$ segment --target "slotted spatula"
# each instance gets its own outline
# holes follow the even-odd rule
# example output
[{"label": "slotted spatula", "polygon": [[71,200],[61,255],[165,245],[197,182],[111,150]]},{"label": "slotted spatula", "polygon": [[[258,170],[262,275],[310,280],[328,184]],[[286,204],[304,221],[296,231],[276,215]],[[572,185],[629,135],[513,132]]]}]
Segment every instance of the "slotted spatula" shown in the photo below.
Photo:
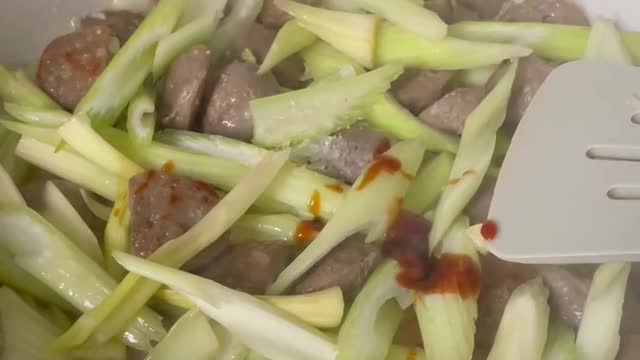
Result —
[{"label": "slotted spatula", "polygon": [[515,133],[498,178],[488,218],[496,222],[498,229],[496,239],[487,243],[491,252],[506,260],[527,263],[592,263],[617,260],[640,261],[640,67],[601,64],[581,61],[561,65],[552,72],[535,96]]}]

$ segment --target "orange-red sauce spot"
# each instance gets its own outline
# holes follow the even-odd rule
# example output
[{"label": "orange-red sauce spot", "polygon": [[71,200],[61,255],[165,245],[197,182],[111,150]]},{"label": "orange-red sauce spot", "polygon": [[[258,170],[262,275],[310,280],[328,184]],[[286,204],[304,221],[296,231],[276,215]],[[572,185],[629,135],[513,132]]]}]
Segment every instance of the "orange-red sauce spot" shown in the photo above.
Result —
[{"label": "orange-red sauce spot", "polygon": [[315,238],[322,229],[322,225],[320,222],[311,220],[306,220],[300,222],[296,229],[295,240],[296,244],[301,246],[305,246],[315,239]]},{"label": "orange-red sauce spot", "polygon": [[371,166],[367,169],[362,180],[358,186],[356,190],[362,190],[371,183],[383,172],[393,174],[402,170],[402,166],[401,162],[397,159],[393,157],[388,155],[383,154],[378,156]]},{"label": "orange-red sauce spot", "polygon": [[460,179],[461,178],[455,178],[450,180],[449,179],[448,185],[453,186],[459,183]]},{"label": "orange-red sauce spot", "polygon": [[337,193],[343,193],[345,190],[343,183],[337,182],[333,184],[324,185],[330,190]]},{"label": "orange-red sauce spot", "polygon": [[375,159],[387,151],[391,148],[391,143],[389,139],[387,138],[383,138],[385,139],[382,139],[374,150],[374,151],[373,155]]},{"label": "orange-red sauce spot", "polygon": [[168,173],[172,173],[175,168],[175,162],[171,160],[170,160],[166,162],[161,168],[162,171]]},{"label": "orange-red sauce spot", "polygon": [[142,184],[134,191],[134,194],[140,194],[146,190],[149,186],[150,182],[157,176],[157,172],[153,170],[151,170],[147,172],[146,177]]},{"label": "orange-red sauce spot", "polygon": [[484,223],[483,223],[481,227],[480,232],[482,236],[485,240],[490,241],[495,240],[496,237],[498,233],[498,227],[495,221],[489,220],[488,220]]},{"label": "orange-red sauce spot", "polygon": [[413,348],[412,348],[407,354],[406,360],[416,360],[417,358],[417,349]]},{"label": "orange-red sauce spot", "polygon": [[121,213],[121,209],[118,207],[116,207],[113,212],[113,216],[116,218],[118,218],[119,217]]},{"label": "orange-red sauce spot", "polygon": [[476,175],[476,171],[472,170],[467,170],[462,174],[463,178],[465,176],[472,176]]},{"label": "orange-red sauce spot", "polygon": [[307,205],[308,211],[309,209],[309,213],[315,217],[319,217],[321,212],[321,198],[320,193],[316,190],[315,190],[310,199]]},{"label": "orange-red sauce spot", "polygon": [[407,288],[416,290],[426,294],[459,294],[463,299],[477,296],[480,290],[481,282],[481,278],[480,271],[476,263],[467,255],[449,254],[443,254],[440,258],[434,259],[433,262],[426,262],[420,266],[404,267],[402,272],[398,275],[397,280],[400,285]]}]

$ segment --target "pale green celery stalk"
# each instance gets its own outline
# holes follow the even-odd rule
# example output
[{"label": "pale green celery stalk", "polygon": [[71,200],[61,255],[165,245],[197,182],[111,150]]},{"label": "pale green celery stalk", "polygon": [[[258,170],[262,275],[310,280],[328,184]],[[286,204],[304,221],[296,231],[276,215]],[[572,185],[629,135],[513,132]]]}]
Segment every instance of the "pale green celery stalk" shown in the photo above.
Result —
[{"label": "pale green celery stalk", "polygon": [[11,205],[26,205],[25,201],[13,180],[1,164],[0,165],[0,206]]},{"label": "pale green celery stalk", "polygon": [[130,225],[131,215],[129,205],[129,200],[128,183],[122,180],[120,186],[121,191],[113,207],[105,228],[103,245],[104,249],[104,262],[106,270],[113,278],[119,281],[123,279],[126,275],[126,271],[115,260],[112,256],[114,252],[129,252],[130,248]]},{"label": "pale green celery stalk", "polygon": [[[472,358],[475,344],[475,322],[478,316],[477,305],[477,294],[465,297],[458,293],[430,294],[419,294],[414,302],[414,306],[420,326],[423,343],[430,345],[425,348],[425,359],[430,360],[449,359],[447,360],[468,360]],[[471,240],[465,233],[469,225],[469,220],[461,216],[453,225],[443,240],[442,248],[439,256],[460,255],[469,257],[479,269],[480,265],[479,256]]]},{"label": "pale green celery stalk", "polygon": [[0,248],[0,283],[11,287],[23,293],[33,297],[44,303],[50,303],[68,311],[73,311],[73,307],[57,294],[33,276],[24,270],[14,262],[12,256],[7,250]]},{"label": "pale green celery stalk", "polygon": [[211,324],[219,340],[220,348],[216,355],[215,360],[245,360],[250,351],[238,338],[234,336],[220,324],[212,321]]},{"label": "pale green celery stalk", "polygon": [[525,360],[538,360],[542,357],[547,337],[547,330],[549,319],[549,306],[547,302],[549,292],[540,278],[536,278],[521,285],[514,290],[506,306],[491,350],[486,360],[510,360],[514,359]]},{"label": "pale green celery stalk", "polygon": [[98,218],[106,222],[109,220],[112,209],[113,206],[109,206],[104,204],[100,201],[96,199],[94,194],[87,190],[83,188],[79,189],[83,201],[91,213],[92,213]]},{"label": "pale green celery stalk", "polygon": [[[344,302],[341,289],[338,287],[333,287],[327,289],[311,293],[300,295],[276,296],[259,296],[260,299],[294,316],[312,326],[318,328],[333,328],[339,326],[342,319],[344,308]],[[161,289],[156,293],[156,297],[172,305],[187,309],[190,309],[196,306],[189,299],[174,290],[168,289]]]},{"label": "pale green celery stalk", "polygon": [[287,214],[269,214],[265,215],[257,214],[248,214],[240,218],[231,228],[228,235],[231,242],[236,243],[263,241],[276,241],[294,244],[296,240],[297,230],[301,223],[301,219],[295,216]]},{"label": "pale green celery stalk", "polygon": [[378,31],[376,53],[376,64],[400,63],[408,67],[413,67],[440,70],[455,70],[466,69],[498,64],[507,59],[527,56],[532,52],[529,48],[519,45],[504,44],[484,42],[478,42],[463,40],[451,37],[435,41],[429,41],[422,38],[418,35],[414,34],[388,22],[383,22],[379,27]]},{"label": "pale green celery stalk", "polygon": [[[400,209],[402,201],[411,181],[409,178],[415,175],[422,161],[425,147],[420,140],[405,140],[396,144],[377,160],[372,163],[358,178],[352,187],[347,193],[343,202],[319,234],[290,265],[285,268],[268,290],[268,294],[281,294],[292,284],[332,249],[348,237],[358,232],[367,232],[366,242],[379,241]],[[390,158],[399,161],[401,165],[400,170],[395,172],[382,171],[378,176],[371,177],[368,173],[370,169],[375,172],[379,162]]]},{"label": "pale green celery stalk", "polygon": [[118,341],[110,341],[110,342],[98,344],[87,344],[72,350],[69,353],[71,360],[127,360],[127,349],[125,345]]},{"label": "pale green celery stalk", "polygon": [[258,74],[265,74],[285,59],[316,42],[317,38],[313,33],[307,30],[299,24],[297,20],[290,20],[282,26],[278,33],[269,50],[258,70]]},{"label": "pale green celery stalk", "polygon": [[274,0],[275,4],[298,20],[300,25],[367,68],[373,68],[376,43],[376,32],[379,18],[373,15],[349,13],[318,8],[301,4],[290,0]]},{"label": "pale green celery stalk", "polygon": [[462,86],[481,87],[485,86],[490,77],[494,74],[498,66],[496,65],[491,65],[487,66],[462,70],[457,73],[455,77],[455,81]]},{"label": "pale green celery stalk", "polygon": [[[146,168],[160,169],[167,161],[173,161],[175,165],[173,172],[178,175],[191,177],[215,185],[223,190],[228,190],[234,187],[249,172],[249,167],[236,161],[232,161],[210,155],[198,154],[155,142],[146,146],[137,146],[129,141],[126,133],[110,128],[104,128],[101,133],[115,148]],[[286,212],[291,212],[301,217],[308,218],[318,216],[324,219],[330,218],[345,196],[332,190],[326,186],[335,184],[336,180],[312,171],[303,166],[299,166],[289,162],[283,168],[274,181],[260,197],[257,205],[270,205],[274,203],[286,208]],[[316,192],[321,199],[321,205],[319,214],[310,213],[308,204]]]},{"label": "pale green celery stalk", "polygon": [[622,315],[622,305],[624,301],[626,287],[631,267],[629,263],[607,263],[599,266],[594,274],[587,299],[584,306],[582,319],[578,330],[576,342],[577,346],[578,358],[582,360],[613,360],[618,352],[620,344],[620,323]]},{"label": "pale green celery stalk", "polygon": [[178,22],[178,30],[182,29],[195,20],[203,16],[212,15],[216,15],[217,19],[215,19],[215,23],[224,15],[224,11],[227,4],[227,0],[187,0],[187,3],[182,15]]},{"label": "pale green celery stalk", "polygon": [[386,358],[386,360],[426,360],[425,354],[423,349],[419,347],[413,348],[408,348],[403,346],[393,345],[390,348]]},{"label": "pale green celery stalk", "polygon": [[22,159],[18,158],[15,153],[15,150],[20,139],[19,135],[7,131],[0,140],[0,165],[2,165],[12,180],[19,185],[23,183],[28,178],[30,171],[30,165]]},{"label": "pale green celery stalk", "polygon": [[594,61],[613,64],[632,65],[632,60],[630,55],[627,51],[620,35],[614,23],[598,17],[594,22],[592,26],[591,31],[585,52],[584,59]]},{"label": "pale green celery stalk", "polygon": [[141,13],[146,13],[152,9],[155,5],[156,1],[154,0],[107,0],[105,4],[105,9],[110,10],[122,10]]},{"label": "pale green celery stalk", "polygon": [[134,97],[128,107],[126,125],[131,141],[141,144],[148,144],[152,141],[156,124],[155,96],[152,90],[143,86],[140,90]]},{"label": "pale green celery stalk", "polygon": [[217,283],[188,273],[119,252],[115,257],[127,270],[166,284],[192,301],[203,312],[220,323],[242,342],[254,351],[269,358],[283,360],[297,360],[301,359],[316,360],[334,359],[336,350],[334,344],[319,331],[303,323],[271,305],[248,294],[228,288]]},{"label": "pale green celery stalk", "polygon": [[399,272],[399,265],[394,260],[387,260],[371,275],[354,301],[340,329],[337,340],[338,350],[337,360],[357,360],[361,359],[376,360],[385,360],[394,336],[402,318],[403,310],[396,299],[398,297],[404,298],[408,295],[410,299],[413,295],[406,290],[399,287],[396,278]]},{"label": "pale green celery stalk", "polygon": [[342,78],[361,74],[366,71],[356,62],[340,52],[330,45],[323,41],[319,41],[300,52],[304,61],[306,69],[315,80],[322,80],[334,77],[337,75]]},{"label": "pale green celery stalk", "polygon": [[[259,164],[249,171],[243,179],[199,222],[183,235],[165,244],[153,253],[148,259],[177,268],[217,240],[251,205],[262,192],[266,189],[276,176],[288,157],[288,152],[268,153]],[[119,333],[135,318],[135,314],[141,309],[159,288],[161,284],[141,277],[135,274],[128,273],[111,295],[96,308],[80,317],[76,323],[67,332],[60,341],[64,344],[73,346],[84,342],[92,333],[98,341],[107,341]]]},{"label": "pale green celery stalk", "polygon": [[505,73],[496,85],[467,118],[461,138],[460,145],[449,176],[449,184],[444,190],[436,207],[433,225],[430,236],[430,249],[435,249],[450,226],[462,211],[479,187],[491,162],[496,142],[496,132],[501,126],[504,120],[512,86],[518,64],[517,60],[513,60]]},{"label": "pale green celery stalk", "polygon": [[427,40],[433,41],[445,38],[447,34],[447,24],[434,12],[424,7],[421,3],[410,0],[396,0],[392,2],[385,0],[354,0],[361,8],[378,15],[394,24],[414,33],[419,35]]},{"label": "pale green celery stalk", "polygon": [[[536,54],[547,59],[559,62],[564,62],[583,59],[590,34],[590,27],[540,23],[496,22],[460,22],[449,27],[449,35],[469,40],[519,44],[533,49]],[[640,62],[640,33],[634,32],[626,32],[622,34],[622,39],[632,56],[636,64]]]},{"label": "pale green celery stalk", "polygon": [[547,341],[543,355],[541,360],[578,360],[575,339],[575,334],[573,330],[559,320],[555,320],[550,323],[548,331]]},{"label": "pale green celery stalk", "polygon": [[326,135],[349,126],[355,122],[366,117],[366,108],[371,100],[385,91],[390,87],[390,83],[401,74],[403,70],[401,66],[390,64],[367,73],[316,85],[308,88],[254,100],[249,103],[254,122],[254,129],[253,142],[259,146],[274,147],[280,147],[301,142],[310,138]]},{"label": "pale green celery stalk", "polygon": [[110,200],[115,200],[118,193],[118,180],[116,176],[78,154],[76,152],[65,149],[56,150],[54,146],[29,138],[23,137],[16,148],[16,155],[34,165],[60,177],[86,188]]},{"label": "pale green celery stalk", "polygon": [[[8,251],[19,266],[41,281],[82,312],[87,312],[105,300],[116,286],[116,282],[100,267],[59,231],[31,209],[23,207],[8,207],[0,210],[0,226],[3,230],[3,236],[0,240],[0,245]],[[158,341],[164,334],[160,316],[147,308],[137,311],[122,338],[128,345],[141,349],[149,349],[151,341]]]},{"label": "pale green celery stalk", "polygon": [[4,108],[6,112],[15,118],[23,122],[33,125],[47,127],[58,127],[62,125],[70,119],[71,115],[65,111],[60,109],[43,108],[35,106],[16,104],[18,103],[4,102]]},{"label": "pale green celery stalk", "polygon": [[14,291],[7,287],[0,287],[0,346],[0,358],[4,360],[60,360],[67,359],[67,355],[51,352],[47,350],[47,344],[61,332],[33,308],[22,300]]},{"label": "pale green celery stalk", "polygon": [[444,151],[455,153],[458,147],[458,141],[456,137],[446,134],[423,123],[407,110],[397,103],[391,95],[387,94],[378,97],[369,107],[366,121],[376,129],[400,139],[420,138],[426,145],[428,151]]},{"label": "pale green celery stalk", "polygon": [[420,167],[414,180],[411,184],[405,197],[403,205],[405,209],[417,214],[422,214],[434,207],[439,197],[447,183],[454,159],[453,155],[448,153],[441,153],[432,159],[426,162]]},{"label": "pale green celery stalk", "polygon": [[218,341],[216,335],[210,325],[206,316],[197,309],[193,309],[182,316],[172,327],[168,333],[154,348],[147,356],[144,360],[174,360],[179,358],[194,360],[206,360],[213,359],[219,347]]},{"label": "pale green celery stalk", "polygon": [[95,131],[91,126],[90,120],[83,114],[76,115],[64,125],[58,129],[58,133],[65,142],[68,145],[86,158],[101,166],[108,171],[122,177],[127,179],[142,171],[142,168],[116,150]]},{"label": "pale green celery stalk", "polygon": [[203,14],[184,26],[160,41],[157,47],[153,62],[152,71],[153,78],[156,82],[165,74],[173,60],[192,47],[198,44],[206,43],[212,36],[219,20],[221,16],[216,11],[215,13]]},{"label": "pale green celery stalk", "polygon": [[100,126],[113,125],[125,107],[141,86],[151,70],[156,47],[159,41],[171,33],[183,11],[187,0],[160,0],[129,39],[115,55],[87,93],[76,107],[76,113],[83,113],[88,115],[94,125]]},{"label": "pale green celery stalk", "polygon": [[230,12],[225,18],[213,35],[208,47],[211,51],[211,60],[212,64],[217,64],[226,57],[231,56],[232,58],[239,49],[239,43],[238,39],[242,39],[243,35],[248,31],[262,10],[263,4],[263,0],[233,0]]},{"label": "pale green celery stalk", "polygon": [[236,161],[249,166],[257,164],[267,151],[267,150],[245,142],[219,135],[199,133],[185,130],[166,129],[159,132],[154,136],[154,140],[158,142],[196,153],[209,155],[224,159]]},{"label": "pale green celery stalk", "polygon": [[27,76],[20,70],[12,72],[0,64],[0,98],[6,102],[10,102],[18,104],[42,108],[59,109],[58,105],[33,83],[29,80]]},{"label": "pale green celery stalk", "polygon": [[332,10],[347,12],[357,13],[364,12],[353,0],[321,0],[321,7]]},{"label": "pale green celery stalk", "polygon": [[49,145],[55,146],[62,141],[55,128],[42,127],[14,121],[6,120],[0,120],[0,125],[14,133],[22,135],[25,137],[31,138]]},{"label": "pale green celery stalk", "polygon": [[496,143],[494,152],[492,160],[492,164],[499,168],[501,166],[505,156],[510,146],[512,139],[510,135],[506,133],[503,129],[499,129],[496,133]]}]

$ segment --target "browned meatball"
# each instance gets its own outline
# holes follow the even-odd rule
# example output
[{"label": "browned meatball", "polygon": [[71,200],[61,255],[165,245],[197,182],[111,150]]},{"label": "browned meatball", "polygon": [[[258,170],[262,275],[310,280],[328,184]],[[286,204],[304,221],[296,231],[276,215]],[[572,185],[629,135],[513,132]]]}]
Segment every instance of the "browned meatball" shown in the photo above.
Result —
[{"label": "browned meatball", "polygon": [[135,31],[144,19],[143,15],[127,11],[104,11],[98,13],[92,14],[82,19],[80,24],[82,28],[84,28],[99,25],[105,25],[109,27],[113,33],[118,38],[121,46],[126,42]]}]

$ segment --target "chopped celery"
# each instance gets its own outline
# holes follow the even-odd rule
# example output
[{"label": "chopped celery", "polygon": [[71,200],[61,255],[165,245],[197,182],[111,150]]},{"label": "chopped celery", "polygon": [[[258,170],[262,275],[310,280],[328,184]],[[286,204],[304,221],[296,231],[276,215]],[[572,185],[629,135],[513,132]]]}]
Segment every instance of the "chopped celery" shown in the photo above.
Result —
[{"label": "chopped celery", "polygon": [[55,128],[47,128],[14,121],[4,120],[0,120],[0,125],[13,132],[49,145],[55,146],[62,141]]},{"label": "chopped celery", "polygon": [[[115,281],[102,269],[59,231],[34,211],[24,207],[0,208],[0,226],[3,230],[3,236],[0,240],[0,246],[4,247],[13,257],[15,263],[48,286],[79,310],[85,312],[90,310],[103,302],[116,286]],[[164,334],[160,316],[145,307],[135,315],[122,338],[131,346],[141,349],[148,349],[151,341],[159,340]]]},{"label": "chopped celery", "polygon": [[[249,167],[236,161],[226,160],[217,156],[198,154],[154,142],[146,146],[138,146],[130,142],[126,134],[115,129],[105,128],[100,132],[115,148],[146,168],[160,169],[167,161],[173,161],[175,165],[173,172],[178,175],[187,176],[213,184],[224,190],[228,190],[234,187],[249,171]],[[288,162],[274,181],[260,198],[256,205],[268,203],[275,203],[286,206],[287,210],[302,217],[308,218],[317,216],[326,219],[332,216],[338,206],[343,199],[343,195],[332,190],[326,186],[336,184],[336,180],[309,170],[305,167]],[[318,213],[311,213],[308,204],[314,196],[321,197],[321,205]]]},{"label": "chopped celery", "polygon": [[286,214],[274,214],[262,215],[252,214],[250,215],[245,215],[238,220],[231,228],[228,235],[231,242],[235,243],[259,241],[280,241],[288,243],[294,243],[297,235],[297,230],[301,223],[300,219],[292,215]]},{"label": "chopped celery", "polygon": [[512,86],[518,63],[515,59],[509,66],[505,73],[495,86],[469,116],[466,120],[462,134],[459,149],[449,176],[449,184],[444,190],[437,205],[432,230],[430,236],[430,246],[432,250],[437,246],[449,227],[465,207],[479,187],[492,159],[496,141],[496,132],[500,127],[504,120]]},{"label": "chopped celery", "polygon": [[174,360],[179,358],[194,360],[208,360],[214,358],[219,346],[216,335],[210,325],[207,317],[198,310],[194,309],[183,315],[172,327],[168,333],[154,348],[147,356],[144,360]]},{"label": "chopped celery", "polygon": [[68,359],[65,354],[54,353],[47,350],[47,344],[59,334],[60,330],[47,321],[43,316],[26,303],[13,291],[6,287],[0,287],[0,358],[4,360],[58,360]]},{"label": "chopped celery", "polygon": [[[588,27],[541,23],[495,22],[474,22],[470,21],[457,23],[449,27],[449,35],[469,40],[519,44],[530,47],[538,55],[553,61],[562,62],[577,60],[584,57],[591,29]],[[640,62],[640,33],[634,32],[624,32],[622,36],[622,40],[628,48],[636,64]]]},{"label": "chopped celery", "polygon": [[322,360],[335,358],[335,346],[319,331],[301,322],[269,304],[245,293],[231,289],[209,280],[132,256],[120,253],[114,256],[128,270],[168,285],[188,298],[206,314],[219,322],[241,341],[254,351],[269,358],[283,360],[315,359]]},{"label": "chopped celery", "polygon": [[434,12],[424,7],[422,3],[409,0],[396,0],[392,2],[387,0],[354,0],[361,8],[378,15],[394,24],[414,33],[419,35],[425,39],[433,41],[443,39],[447,34],[447,24]]},{"label": "chopped celery", "polygon": [[4,125],[6,127],[0,126],[0,165],[2,165],[12,180],[19,185],[23,183],[29,174],[30,167],[25,161],[17,157],[15,153],[16,148],[20,140],[20,135],[11,132],[12,129],[7,128],[4,121],[0,120],[0,125]]},{"label": "chopped celery", "polygon": [[128,109],[126,125],[128,133],[132,141],[142,144],[147,144],[152,141],[156,124],[156,120],[155,97],[153,91],[145,87],[143,87],[134,97],[129,105]]},{"label": "chopped celery", "polygon": [[58,127],[60,126],[70,119],[71,115],[65,111],[60,109],[43,108],[35,106],[25,105],[8,102],[4,102],[4,110],[12,116],[20,121],[34,125],[48,127]]},{"label": "chopped celery", "polygon": [[594,22],[592,26],[584,57],[587,60],[597,61],[607,63],[627,65],[632,65],[632,60],[623,43],[621,37],[616,28],[615,24],[602,18],[598,18]]},{"label": "chopped celery", "polygon": [[473,243],[476,250],[477,251],[482,254],[485,255],[489,253],[488,245],[488,241],[484,237],[481,232],[482,226],[484,224],[476,224],[469,227],[466,231],[467,236],[471,239]]},{"label": "chopped celery", "polygon": [[50,108],[57,109],[60,107],[39,88],[29,80],[27,76],[21,71],[11,72],[0,64],[0,98],[6,102],[8,102],[40,108]]},{"label": "chopped celery", "polygon": [[258,70],[258,74],[264,74],[269,71],[275,66],[288,57],[296,53],[314,43],[317,38],[314,34],[299,25],[298,20],[290,20],[280,29],[268,52]]},{"label": "chopped celery", "polygon": [[[460,293],[420,294],[414,303],[415,309],[420,327],[423,343],[430,345],[425,348],[425,359],[430,360],[446,359],[451,360],[467,360],[472,358],[474,348],[475,330],[475,323],[478,314],[477,307],[477,294],[463,297]],[[453,225],[443,240],[442,250],[440,256],[451,255],[469,256],[478,268],[480,264],[479,257],[471,241],[466,234],[469,222],[467,218],[461,217]],[[464,291],[458,287],[456,291]]]},{"label": "chopped celery", "polygon": [[[187,232],[175,239],[166,243],[152,254],[148,259],[173,267],[180,267],[187,261],[217,240],[251,205],[255,200],[269,185],[276,176],[288,157],[288,152],[268,153],[259,164],[252,169],[212,210]],[[93,332],[97,341],[106,341],[116,335],[132,321],[137,313],[160,287],[158,283],[142,278],[138,275],[129,273],[122,281],[111,295],[97,307],[80,318],[65,335],[63,343],[72,345],[84,342]]]},{"label": "chopped celery", "polygon": [[261,146],[276,147],[286,146],[292,143],[297,143],[307,139],[326,135],[349,126],[358,120],[365,118],[366,114],[366,107],[373,97],[382,93],[390,87],[390,83],[402,73],[402,67],[397,65],[388,65],[358,76],[356,76],[320,84],[304,89],[258,99],[251,101],[250,106],[254,121],[254,131],[253,142]]},{"label": "chopped celery", "polygon": [[234,0],[229,13],[215,32],[209,44],[209,48],[211,51],[211,62],[215,65],[229,55],[234,56],[239,47],[239,41],[250,28],[262,10],[263,0]]},{"label": "chopped celery", "polygon": [[197,18],[163,39],[158,44],[153,62],[152,71],[154,80],[158,81],[166,72],[173,60],[192,47],[198,44],[206,43],[212,36],[220,17],[219,13],[212,13],[210,14],[205,14]]},{"label": "chopped celery", "polygon": [[356,13],[361,12],[365,12],[358,5],[354,0],[321,0],[321,7],[328,9],[339,11],[349,12]]},{"label": "chopped celery", "polygon": [[111,215],[110,214],[112,210],[112,206],[107,205],[103,204],[100,200],[95,199],[95,195],[89,191],[83,188],[79,190],[84,203],[89,210],[89,211],[98,218],[106,222],[108,221]]},{"label": "chopped celery", "polygon": [[454,153],[457,151],[458,143],[457,139],[453,136],[446,134],[423,123],[407,110],[397,103],[390,94],[386,94],[378,97],[369,107],[366,119],[368,123],[382,132],[389,134],[397,138],[402,139],[421,138],[424,142],[428,151],[446,151]]},{"label": "chopped celery", "polygon": [[219,340],[220,348],[214,360],[246,360],[249,350],[238,338],[234,336],[222,326],[216,322],[212,322],[212,326]]},{"label": "chopped celery", "polygon": [[122,10],[141,13],[146,13],[152,9],[155,5],[156,1],[154,0],[107,0],[105,5],[105,9],[118,11]]},{"label": "chopped celery", "polygon": [[91,127],[90,120],[83,115],[77,115],[59,128],[58,132],[64,142],[88,159],[101,166],[108,171],[128,179],[137,173],[142,172],[143,169],[116,150],[106,141]]},{"label": "chopped celery", "polygon": [[72,350],[69,353],[71,360],[127,360],[127,349],[125,345],[118,341],[109,341],[111,342],[96,344],[87,344]]},{"label": "chopped celery", "polygon": [[319,41],[300,52],[307,70],[315,80],[321,80],[339,75],[339,77],[345,77],[362,74],[366,71],[356,62],[352,60],[330,45],[323,41]]},{"label": "chopped celery", "polygon": [[525,360],[538,360],[542,357],[547,336],[547,328],[549,320],[549,306],[547,302],[549,292],[539,277],[521,285],[514,290],[506,306],[491,350],[486,360],[510,360],[514,359]]},{"label": "chopped celery", "polygon": [[376,41],[376,31],[378,19],[375,15],[348,13],[312,7],[289,0],[274,0],[276,5],[296,18],[301,26],[314,34],[334,47],[355,60],[363,66],[369,68],[374,67],[374,60]]},{"label": "chopped celery", "polygon": [[203,16],[216,15],[218,19],[214,20],[217,22],[224,14],[225,9],[227,5],[227,0],[187,0],[187,4],[178,23],[178,29],[182,29],[195,20]]},{"label": "chopped celery", "polygon": [[25,202],[20,192],[13,181],[10,175],[6,171],[0,163],[0,206],[11,205],[25,205]]},{"label": "chopped celery", "polygon": [[395,297],[405,297],[408,291],[399,287],[396,278],[400,269],[394,260],[389,260],[384,263],[371,275],[354,301],[340,329],[337,342],[338,346],[337,360],[385,360],[394,336],[402,318],[403,311]]},{"label": "chopped celery", "polygon": [[430,41],[424,39],[419,36],[387,22],[383,22],[378,30],[376,57],[377,64],[385,64],[398,62],[406,66],[440,70],[456,70],[480,67],[490,65],[498,64],[507,59],[526,56],[532,53],[530,49],[520,45],[502,44],[483,42],[475,42],[448,37],[442,40]]},{"label": "chopped celery", "polygon": [[[291,264],[285,268],[268,291],[269,294],[280,294],[308,270],[332,249],[349,236],[361,231],[368,232],[366,242],[380,240],[400,209],[402,200],[409,186],[410,180],[416,173],[424,155],[424,144],[418,140],[406,140],[396,144],[370,165],[358,178],[333,216],[318,235]],[[391,162],[395,164],[394,171],[384,169],[386,162]]]},{"label": "chopped celery", "polygon": [[16,148],[16,155],[41,168],[63,178],[88,189],[110,200],[114,200],[118,193],[117,185],[118,183],[117,177],[73,151],[62,149],[56,151],[54,146],[46,144],[30,138],[23,137]]},{"label": "chopped celery", "polygon": [[449,174],[453,164],[454,156],[448,153],[441,153],[434,158],[424,163],[420,168],[414,180],[411,184],[404,199],[404,208],[417,214],[422,214],[434,207],[438,198],[448,181]]},{"label": "chopped celery", "polygon": [[[259,296],[259,298],[292,315],[312,326],[318,328],[333,328],[339,325],[342,319],[344,307],[344,302],[341,289],[338,287],[335,287],[311,293],[300,295],[278,296]],[[166,289],[161,289],[156,294],[157,297],[172,305],[188,309],[196,306],[187,298],[174,290]]]},{"label": "chopped celery", "polygon": [[115,279],[119,281],[123,279],[127,272],[115,261],[112,256],[114,252],[129,252],[130,248],[130,235],[129,230],[131,213],[129,207],[129,200],[128,183],[122,180],[120,186],[121,191],[120,194],[115,202],[105,228],[103,245],[104,247],[104,262],[107,272]]},{"label": "chopped celery", "polygon": [[560,321],[552,321],[549,326],[547,340],[542,360],[577,360],[577,350],[575,342],[575,334],[572,329]]},{"label": "chopped celery", "polygon": [[498,65],[490,65],[488,66],[468,69],[462,70],[457,73],[455,77],[455,81],[462,86],[475,87],[482,87],[486,84],[489,79],[497,69]]},{"label": "chopped celery", "polygon": [[607,263],[599,266],[593,276],[588,296],[583,309],[583,313],[576,339],[578,358],[582,360],[614,360],[619,350],[620,340],[619,330],[622,313],[622,305],[624,301],[627,282],[631,267],[629,263]]},{"label": "chopped celery", "polygon": [[151,70],[156,47],[159,41],[171,33],[184,9],[186,0],[160,0],[129,39],[115,55],[87,93],[76,107],[76,113],[86,113],[94,125],[112,125],[138,90]]}]

